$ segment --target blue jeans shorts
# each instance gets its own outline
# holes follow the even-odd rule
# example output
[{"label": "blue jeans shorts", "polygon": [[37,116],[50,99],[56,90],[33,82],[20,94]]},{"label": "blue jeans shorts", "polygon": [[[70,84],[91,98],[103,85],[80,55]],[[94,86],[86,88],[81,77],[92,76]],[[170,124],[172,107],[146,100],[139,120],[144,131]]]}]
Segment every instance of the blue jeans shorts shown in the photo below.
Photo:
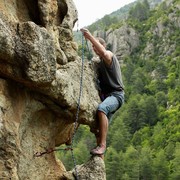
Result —
[{"label": "blue jeans shorts", "polygon": [[103,103],[100,103],[97,110],[100,111],[101,111],[105,114],[106,114],[107,117],[109,121],[110,122],[112,115],[121,107],[124,102],[124,92],[122,91],[120,92],[114,92],[110,93],[108,97],[103,101],[101,102]]}]

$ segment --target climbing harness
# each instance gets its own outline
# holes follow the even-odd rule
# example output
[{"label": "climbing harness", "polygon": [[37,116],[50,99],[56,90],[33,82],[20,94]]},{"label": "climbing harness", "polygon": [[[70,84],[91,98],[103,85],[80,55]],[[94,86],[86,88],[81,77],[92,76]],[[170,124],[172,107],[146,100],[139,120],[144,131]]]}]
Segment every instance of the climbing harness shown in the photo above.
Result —
[{"label": "climbing harness", "polygon": [[75,167],[77,167],[75,158],[73,149],[74,143],[75,134],[77,130],[78,124],[79,115],[80,107],[81,98],[82,94],[83,86],[83,81],[84,65],[84,37],[82,33],[82,62],[80,76],[80,87],[78,100],[77,105],[77,109],[76,116],[74,124],[74,129],[72,134],[72,138],[70,147],[64,148],[58,148],[52,149],[54,148],[46,149],[45,151],[41,152],[36,152],[34,155],[34,157],[40,157],[44,155],[45,154],[49,154],[56,151],[65,150],[70,150],[71,152],[72,157],[74,165],[75,173],[76,177],[74,177],[78,180],[79,180],[78,177],[77,168]]}]

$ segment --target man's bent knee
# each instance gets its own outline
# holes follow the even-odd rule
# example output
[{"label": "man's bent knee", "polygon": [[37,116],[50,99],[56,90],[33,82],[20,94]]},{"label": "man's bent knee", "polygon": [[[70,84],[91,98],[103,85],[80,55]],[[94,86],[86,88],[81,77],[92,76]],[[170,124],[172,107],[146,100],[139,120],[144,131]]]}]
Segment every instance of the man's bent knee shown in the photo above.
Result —
[{"label": "man's bent knee", "polygon": [[107,117],[107,115],[109,112],[108,108],[106,108],[108,107],[103,104],[99,104],[97,111],[99,113],[104,113]]}]

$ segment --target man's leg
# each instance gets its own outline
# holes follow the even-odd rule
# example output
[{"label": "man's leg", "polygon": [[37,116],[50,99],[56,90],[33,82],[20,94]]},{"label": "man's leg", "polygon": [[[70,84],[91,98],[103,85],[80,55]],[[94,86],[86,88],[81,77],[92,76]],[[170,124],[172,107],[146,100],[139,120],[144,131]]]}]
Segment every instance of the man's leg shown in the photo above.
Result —
[{"label": "man's leg", "polygon": [[96,133],[97,147],[95,149],[91,150],[91,154],[95,154],[100,156],[103,160],[104,156],[103,155],[106,149],[106,140],[108,129],[108,119],[105,113],[101,111],[98,110],[97,114],[98,116],[98,127],[99,131],[97,135]]},{"label": "man's leg", "polygon": [[108,121],[107,114],[111,113],[118,109],[119,105],[119,103],[116,97],[112,96],[109,96],[99,105],[97,113],[98,117],[98,126],[99,130],[98,137],[96,134],[97,143],[97,147],[95,149],[91,150],[91,154],[101,155],[104,154],[104,153],[106,149],[106,140],[108,129]]},{"label": "man's leg", "polygon": [[99,128],[99,145],[100,145],[106,146],[106,140],[108,129],[108,119],[106,115],[105,116],[104,112],[100,111],[98,111]]}]

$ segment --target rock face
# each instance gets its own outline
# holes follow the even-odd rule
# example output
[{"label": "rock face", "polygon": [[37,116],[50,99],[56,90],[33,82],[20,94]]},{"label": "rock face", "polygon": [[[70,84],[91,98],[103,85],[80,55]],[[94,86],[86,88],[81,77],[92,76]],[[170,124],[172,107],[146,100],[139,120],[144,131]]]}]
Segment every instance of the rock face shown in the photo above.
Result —
[{"label": "rock face", "polygon": [[105,168],[104,162],[100,157],[96,156],[92,156],[87,163],[83,164],[79,166],[77,166],[76,170],[73,170],[73,172],[65,172],[63,176],[66,180],[70,180],[74,179],[75,180],[74,176],[75,174],[77,178],[78,177],[79,180],[104,180],[106,179]]},{"label": "rock face", "polygon": [[[77,11],[72,0],[6,0],[8,1],[0,0],[0,179],[6,179],[19,180],[23,179],[42,180],[64,179],[63,175],[66,171],[64,166],[56,160],[54,153],[49,154],[40,158],[35,158],[34,155],[37,151],[44,151],[44,149],[49,147],[53,148],[69,141],[73,130],[79,95],[81,70],[81,60],[77,54],[77,45],[73,41],[72,29],[77,19]],[[85,63],[83,80],[83,86],[78,123],[82,124],[86,124],[92,127],[95,125],[95,113],[99,100],[94,81],[94,75],[89,65]],[[98,166],[102,175],[101,179],[105,179],[104,163],[96,158],[90,161],[94,163],[94,169],[90,169],[88,162],[86,165],[87,172],[84,176],[91,177],[93,172]]]},{"label": "rock face", "polygon": [[96,156],[95,156],[91,158],[87,163],[82,165],[78,167],[77,166],[78,175],[79,179],[88,179],[105,180],[106,178],[105,173],[104,175],[105,169],[104,163],[103,161],[100,157]]},{"label": "rock face", "polygon": [[129,27],[125,24],[123,26],[118,29],[114,30],[114,31],[110,29],[110,30],[106,32],[106,38],[107,44],[109,44],[111,45],[111,49],[116,55],[120,62],[123,58],[124,57],[130,55],[133,50],[139,46],[139,36],[135,30],[133,28]]},{"label": "rock face", "polygon": [[104,39],[105,39],[107,46],[117,57],[120,63],[123,64],[123,58],[130,55],[139,45],[140,41],[138,32],[133,28],[129,26],[124,22],[122,26],[120,28],[113,30],[114,29],[110,29],[107,31],[96,31],[94,32],[94,36],[103,38]]}]

